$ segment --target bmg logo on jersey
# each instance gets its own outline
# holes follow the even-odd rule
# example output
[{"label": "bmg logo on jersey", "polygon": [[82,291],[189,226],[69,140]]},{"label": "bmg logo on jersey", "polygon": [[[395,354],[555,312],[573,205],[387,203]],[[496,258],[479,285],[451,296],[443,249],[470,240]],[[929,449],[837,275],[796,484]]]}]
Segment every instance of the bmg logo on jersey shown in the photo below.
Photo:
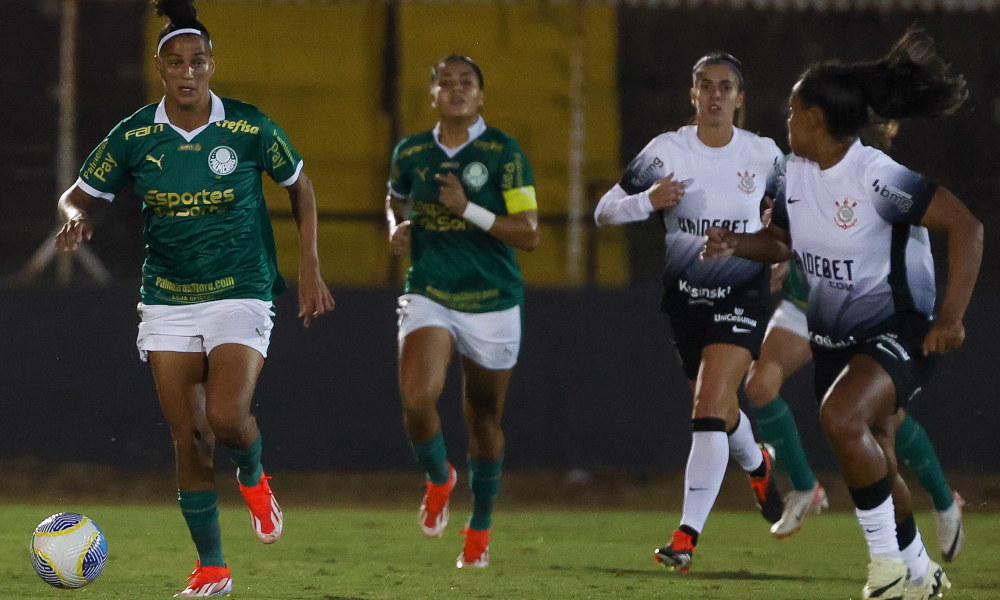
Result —
[{"label": "bmg logo on jersey", "polygon": [[888,200],[898,208],[901,212],[906,213],[911,209],[913,202],[911,195],[893,186],[886,184],[880,186],[880,179],[876,179],[872,184],[874,191],[884,198]]},{"label": "bmg logo on jersey", "polygon": [[218,146],[211,151],[208,158],[208,163],[211,171],[217,175],[222,176],[228,175],[235,170],[238,163],[238,159],[235,150],[227,146]]}]

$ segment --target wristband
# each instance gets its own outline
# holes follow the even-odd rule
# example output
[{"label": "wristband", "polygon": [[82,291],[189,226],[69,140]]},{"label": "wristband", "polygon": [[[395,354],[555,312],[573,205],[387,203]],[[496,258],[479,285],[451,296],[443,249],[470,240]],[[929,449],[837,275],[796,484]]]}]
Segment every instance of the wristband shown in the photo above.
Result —
[{"label": "wristband", "polygon": [[496,219],[496,214],[481,206],[472,202],[468,202],[465,210],[462,216],[464,219],[485,231],[489,231],[492,227]]}]

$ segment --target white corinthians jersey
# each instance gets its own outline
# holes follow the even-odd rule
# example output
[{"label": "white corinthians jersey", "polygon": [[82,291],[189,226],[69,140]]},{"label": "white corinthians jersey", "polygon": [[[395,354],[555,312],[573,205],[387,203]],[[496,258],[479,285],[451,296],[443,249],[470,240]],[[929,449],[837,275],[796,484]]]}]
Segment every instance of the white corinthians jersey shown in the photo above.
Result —
[{"label": "white corinthians jersey", "polygon": [[895,313],[914,309],[928,316],[932,314],[935,301],[934,267],[927,230],[919,225],[937,187],[920,175],[900,165],[882,152],[855,141],[841,161],[829,169],[821,170],[816,163],[793,155],[788,161],[784,194],[777,199],[774,211],[774,224],[790,232],[793,251],[807,278],[809,289],[807,317],[812,342],[826,347],[844,347],[863,340],[857,338]]},{"label": "white corinthians jersey", "polygon": [[710,147],[698,140],[696,126],[688,126],[655,137],[627,167],[619,185],[630,195],[646,191],[658,180],[673,172],[675,180],[685,183],[685,195],[675,208],[660,212],[666,232],[666,279],[669,285],[676,285],[694,297],[726,292],[728,287],[742,284],[758,276],[764,266],[759,263],[735,257],[704,261],[699,260],[706,229],[712,226],[726,227],[737,233],[753,233],[761,228],[760,207],[764,194],[775,197],[783,155],[773,140],[734,127],[733,139],[722,148]]}]

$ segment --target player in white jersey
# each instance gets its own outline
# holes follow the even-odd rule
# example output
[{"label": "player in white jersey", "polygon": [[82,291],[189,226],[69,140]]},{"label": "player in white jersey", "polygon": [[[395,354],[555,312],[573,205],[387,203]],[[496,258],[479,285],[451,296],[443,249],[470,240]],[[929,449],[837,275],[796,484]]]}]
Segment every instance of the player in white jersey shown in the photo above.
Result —
[{"label": "player in white jersey", "polygon": [[769,270],[759,263],[735,257],[709,263],[699,261],[705,229],[718,225],[732,232],[752,233],[762,228],[761,205],[778,180],[778,166],[783,155],[773,140],[741,130],[745,85],[739,62],[729,54],[715,53],[704,56],[694,65],[690,100],[696,111],[695,124],[655,137],[628,166],[620,182],[602,198],[594,213],[598,226],[645,220],[651,213],[658,212],[666,232],[666,262],[662,310],[669,316],[682,366],[693,390],[693,437],[686,470],[683,516],[671,542],[653,553],[657,562],[687,572],[696,545],[721,486],[731,456],[747,471],[764,516],[771,524],[781,517],[783,502],[771,476],[771,456],[756,444],[748,417],[739,410],[737,392],[750,364],[758,355],[768,317]]},{"label": "player in white jersey", "polygon": [[[809,285],[808,324],[815,362],[817,395],[822,397],[820,417],[856,507],[872,560],[862,597],[925,600],[951,587],[941,568],[929,559],[912,517],[908,490],[897,473],[893,444],[901,406],[919,391],[932,373],[935,355],[960,347],[966,337],[962,322],[977,276],[982,254],[983,227],[958,198],[857,140],[859,131],[869,123],[869,111],[888,119],[951,114],[968,96],[964,79],[950,74],[948,66],[935,53],[932,39],[913,29],[880,61],[847,65],[824,63],[809,67],[792,89],[788,127],[793,157],[788,161],[784,194],[777,199],[771,224],[756,235],[742,235],[717,227],[708,232],[705,257],[739,256],[773,264],[794,257],[805,271]],[[928,230],[944,233],[948,241],[949,280],[937,319],[933,318],[935,285]]]}]

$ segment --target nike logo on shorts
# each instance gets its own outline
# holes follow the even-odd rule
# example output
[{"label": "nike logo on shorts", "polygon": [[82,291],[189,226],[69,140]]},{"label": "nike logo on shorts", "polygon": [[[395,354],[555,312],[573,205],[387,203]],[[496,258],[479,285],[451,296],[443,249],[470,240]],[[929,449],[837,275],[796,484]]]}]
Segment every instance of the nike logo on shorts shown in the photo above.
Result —
[{"label": "nike logo on shorts", "polygon": [[753,330],[746,328],[741,328],[735,325],[733,325],[732,329],[733,333],[749,333]]}]

